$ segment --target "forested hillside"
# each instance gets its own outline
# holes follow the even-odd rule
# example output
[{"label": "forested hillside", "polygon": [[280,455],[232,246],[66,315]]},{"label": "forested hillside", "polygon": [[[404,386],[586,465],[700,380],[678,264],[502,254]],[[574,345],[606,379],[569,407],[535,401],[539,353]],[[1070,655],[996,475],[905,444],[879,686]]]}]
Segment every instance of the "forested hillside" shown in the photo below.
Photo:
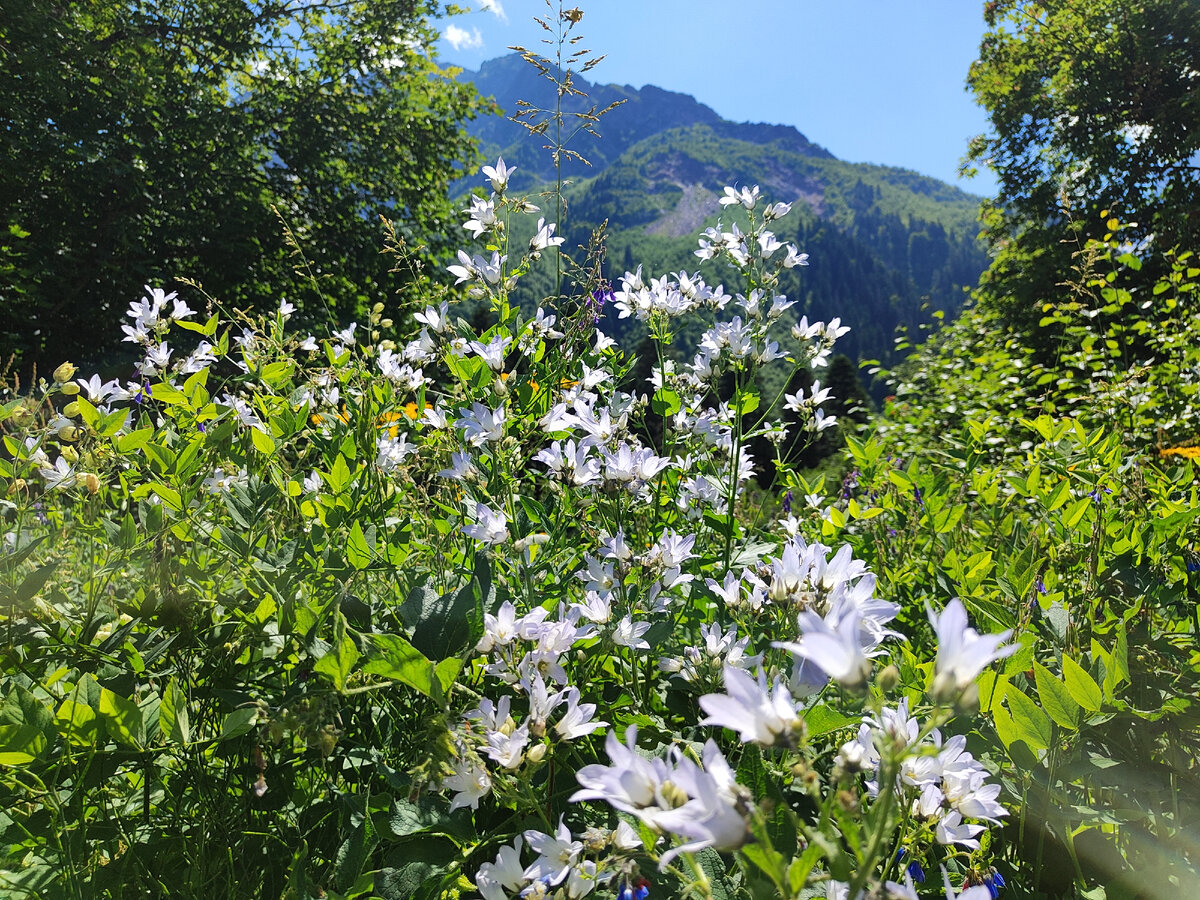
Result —
[{"label": "forested hillside", "polygon": [[[586,245],[592,230],[607,222],[608,273],[611,280],[639,265],[654,271],[695,269],[696,232],[722,221],[718,201],[724,184],[760,185],[767,193],[797,206],[780,239],[793,241],[810,255],[810,266],[784,279],[783,290],[799,303],[795,313],[825,318],[839,316],[852,327],[843,347],[852,357],[892,360],[895,331],[930,321],[933,311],[956,312],[988,262],[977,240],[979,199],[929,177],[897,168],[842,162],[789,126],[729,122],[690,96],[655,88],[597,84],[576,75],[572,87],[586,96],[564,95],[566,147],[586,158],[590,165],[566,153],[561,156],[567,211],[561,230],[571,245]],[[535,192],[555,180],[553,157],[540,148],[552,135],[531,135],[525,127],[501,117],[477,118],[468,128],[488,157],[500,156],[517,168],[513,184]],[[461,76],[510,114],[532,107],[555,108],[554,86],[514,53]],[[576,117],[593,109],[608,110],[595,126],[601,139],[578,129],[586,121]],[[533,280],[532,291],[553,288],[547,281]],[[623,333],[626,321],[612,325]]]}]

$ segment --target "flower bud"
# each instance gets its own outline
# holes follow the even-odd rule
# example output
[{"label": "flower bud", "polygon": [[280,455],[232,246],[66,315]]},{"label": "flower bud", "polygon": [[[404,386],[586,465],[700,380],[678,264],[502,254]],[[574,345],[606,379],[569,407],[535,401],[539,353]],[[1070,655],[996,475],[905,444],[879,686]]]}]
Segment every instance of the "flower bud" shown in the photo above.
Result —
[{"label": "flower bud", "polygon": [[72,442],[78,439],[78,428],[72,425],[68,425],[58,429],[57,436],[62,440]]},{"label": "flower bud", "polygon": [[73,364],[69,362],[64,362],[54,370],[53,376],[56,383],[63,384],[69,381],[74,376],[77,371],[77,367]]},{"label": "flower bud", "polygon": [[79,405],[77,401],[72,401],[63,408],[63,414],[69,418],[73,418],[79,414]]},{"label": "flower bud", "polygon": [[961,691],[953,674],[949,672],[941,672],[936,676],[932,686],[931,694],[934,702],[940,705],[953,705],[958,701]]},{"label": "flower bud", "polygon": [[380,323],[381,327],[387,329],[391,328],[394,324],[392,318],[383,318]]},{"label": "flower bud", "polygon": [[372,312],[377,314],[383,312],[385,307],[384,302],[376,302],[372,308]]},{"label": "flower bud", "polygon": [[878,674],[877,678],[877,682],[881,690],[886,693],[890,693],[895,690],[899,683],[900,679],[900,674],[898,668],[894,665],[889,665]]},{"label": "flower bud", "polygon": [[101,482],[97,475],[89,472],[78,474],[77,478],[86,488],[90,494],[94,494],[98,492]]},{"label": "flower bud", "polygon": [[61,455],[69,464],[73,465],[79,461],[79,455],[76,449],[72,447],[65,447],[61,449]]},{"label": "flower bud", "polygon": [[60,390],[61,393],[66,396],[76,396],[80,391],[79,384],[69,381],[62,384]]},{"label": "flower bud", "polygon": [[961,715],[974,715],[980,710],[979,688],[977,683],[972,682],[965,688],[955,704],[956,711]]},{"label": "flower bud", "polygon": [[547,747],[546,743],[539,743],[530,748],[526,753],[526,760],[530,763],[538,763],[542,761],[546,755]]}]

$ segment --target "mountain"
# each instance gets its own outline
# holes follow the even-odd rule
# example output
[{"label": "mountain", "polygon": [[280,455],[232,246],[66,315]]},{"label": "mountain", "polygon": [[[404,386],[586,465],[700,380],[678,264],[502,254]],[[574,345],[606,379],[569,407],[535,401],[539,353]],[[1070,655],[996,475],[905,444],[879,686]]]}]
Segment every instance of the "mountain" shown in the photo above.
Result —
[{"label": "mountain", "polygon": [[[587,97],[564,95],[566,148],[586,157],[590,166],[564,153],[561,176],[567,181],[568,216],[563,231],[570,245],[586,244],[592,229],[607,221],[608,274],[611,279],[641,263],[649,274],[696,268],[696,234],[722,216],[718,201],[724,184],[759,185],[772,201],[793,202],[793,213],[780,222],[779,235],[810,254],[810,266],[789,272],[785,290],[811,318],[839,317],[853,328],[838,348],[857,358],[891,359],[895,330],[928,321],[936,310],[955,313],[988,261],[976,239],[979,199],[935,179],[903,169],[841,161],[791,126],[730,122],[690,96],[657,88],[593,84],[576,75],[572,84]],[[549,134],[533,135],[523,126],[498,115],[477,120],[468,127],[489,160],[501,155],[519,170],[511,182],[515,190],[534,192],[556,179]],[[508,114],[524,109],[517,101],[548,109],[555,104],[554,84],[515,54],[488,62],[464,76]],[[621,101],[594,126],[602,136],[599,141],[580,129],[583,114]],[[478,184],[478,179],[463,179],[462,191]],[[723,273],[709,269],[708,279],[719,282]]]}]

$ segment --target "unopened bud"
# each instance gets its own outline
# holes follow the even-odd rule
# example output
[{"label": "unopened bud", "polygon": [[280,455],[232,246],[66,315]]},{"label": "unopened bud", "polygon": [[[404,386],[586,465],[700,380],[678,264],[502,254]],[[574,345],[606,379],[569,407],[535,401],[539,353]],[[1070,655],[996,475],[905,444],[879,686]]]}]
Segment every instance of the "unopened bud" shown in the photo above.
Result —
[{"label": "unopened bud", "polygon": [[79,385],[71,380],[62,384],[60,390],[61,393],[66,396],[72,396],[77,395],[80,391]]},{"label": "unopened bud", "polygon": [[72,401],[63,408],[63,414],[69,418],[72,418],[79,414],[79,405],[77,401]]},{"label": "unopened bud", "polygon": [[900,674],[898,668],[894,665],[889,665],[881,671],[877,677],[877,682],[881,690],[886,693],[890,693],[895,690],[899,683],[900,679]]},{"label": "unopened bud", "polygon": [[381,327],[385,328],[385,329],[393,327],[393,320],[390,318],[383,318],[380,323]]},{"label": "unopened bud", "polygon": [[385,306],[383,302],[376,302],[372,308],[372,313],[383,313]]},{"label": "unopened bud", "polygon": [[931,692],[933,701],[940,705],[947,706],[955,704],[959,698],[961,691],[953,674],[949,672],[941,672],[934,679]]},{"label": "unopened bud", "polygon": [[531,763],[540,763],[544,758],[547,751],[547,746],[544,742],[535,745],[526,752],[526,760]]},{"label": "unopened bud", "polygon": [[89,472],[78,474],[77,478],[86,488],[90,494],[94,494],[98,492],[101,482],[97,475]]},{"label": "unopened bud", "polygon": [[61,449],[61,455],[69,464],[73,465],[79,461],[79,455],[76,449],[72,447],[65,447]]},{"label": "unopened bud", "polygon": [[980,706],[979,689],[978,684],[973,682],[965,688],[955,705],[956,711],[962,715],[973,715],[979,711]]},{"label": "unopened bud", "polygon": [[53,375],[54,380],[61,384],[68,382],[74,376],[77,371],[77,367],[73,364],[69,362],[64,362],[54,370]]},{"label": "unopened bud", "polygon": [[58,429],[57,436],[62,440],[72,442],[78,438],[78,429],[72,425],[68,425]]}]

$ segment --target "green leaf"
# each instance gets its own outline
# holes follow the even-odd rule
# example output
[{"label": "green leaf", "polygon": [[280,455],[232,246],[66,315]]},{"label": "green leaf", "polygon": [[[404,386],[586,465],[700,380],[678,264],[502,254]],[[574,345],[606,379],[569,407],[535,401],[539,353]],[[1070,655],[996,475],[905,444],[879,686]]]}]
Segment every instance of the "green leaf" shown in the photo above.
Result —
[{"label": "green leaf", "polygon": [[46,735],[37,725],[30,723],[19,725],[0,725],[0,766],[20,767],[30,764],[41,754],[47,743]]},{"label": "green leaf", "polygon": [[168,405],[181,404],[187,404],[187,398],[181,391],[170,384],[163,382],[159,382],[150,386],[149,393],[154,400]]},{"label": "green leaf", "polygon": [[736,399],[736,407],[741,414],[745,415],[757,409],[760,404],[760,398],[758,392],[751,390],[743,391]]},{"label": "green leaf", "polygon": [[229,740],[248,733],[256,724],[259,711],[257,704],[236,709],[226,716],[222,725],[220,740]]},{"label": "green leaf", "polygon": [[[367,662],[362,667],[364,672],[404,683],[428,697],[438,698],[441,681],[433,663],[401,636],[394,634],[374,634],[369,636],[369,649]],[[460,662],[455,657],[443,662]]]},{"label": "green leaf", "polygon": [[344,692],[346,681],[360,655],[353,638],[345,633],[346,627],[345,616],[338,612],[334,639],[329,650],[314,664],[313,670],[330,678],[338,692]]},{"label": "green leaf", "polygon": [[446,833],[453,830],[452,821],[441,805],[434,801],[426,794],[422,794],[416,803],[399,797],[394,800],[388,820],[388,826],[392,835],[398,839],[421,833]]},{"label": "green leaf", "polygon": [[26,575],[15,592],[15,601],[18,606],[27,604],[42,588],[51,575],[58,568],[59,560],[41,565]]},{"label": "green leaf", "polygon": [[55,714],[55,723],[57,728],[70,744],[81,747],[92,747],[96,745],[101,723],[94,710],[83,701],[70,695],[62,702]]},{"label": "green leaf", "polygon": [[265,455],[269,455],[274,453],[276,445],[272,437],[258,428],[250,428],[252,444],[257,450]]},{"label": "green leaf", "polygon": [[1034,669],[1038,696],[1045,711],[1061,727],[1072,730],[1077,729],[1080,711],[1079,705],[1073,700],[1063,682],[1041,664],[1034,662]]},{"label": "green leaf", "polygon": [[114,435],[123,428],[129,413],[129,409],[118,409],[101,416],[99,420],[94,427],[97,434],[102,437],[110,437]]},{"label": "green leaf", "polygon": [[651,408],[654,413],[664,417],[674,416],[682,407],[682,401],[678,393],[666,387],[657,389],[651,400]]},{"label": "green leaf", "polygon": [[291,377],[295,364],[290,360],[277,360],[266,365],[261,369],[259,376],[263,382],[274,388],[278,388]]},{"label": "green leaf", "polygon": [[339,454],[330,470],[324,477],[331,491],[336,494],[342,492],[350,484],[351,476],[349,468],[343,455]]},{"label": "green leaf", "polygon": [[1049,749],[1053,734],[1051,719],[1029,697],[1013,685],[1009,683],[1006,696],[1012,715],[1012,722],[1015,728],[1015,738],[1021,740],[1033,750]]},{"label": "green leaf", "polygon": [[1072,505],[1068,507],[1063,515],[1063,522],[1066,527],[1073,530],[1077,528],[1092,503],[1091,497],[1076,499]]},{"label": "green leaf", "polygon": [[1064,655],[1062,659],[1065,684],[1072,698],[1082,707],[1091,712],[1098,712],[1102,706],[1103,696],[1100,687],[1088,672],[1074,660]]},{"label": "green leaf", "polygon": [[190,738],[190,730],[186,696],[178,684],[176,678],[172,677],[168,683],[159,708],[160,731],[170,742],[186,745]]},{"label": "green leaf", "polygon": [[808,734],[813,737],[823,735],[846,727],[859,721],[856,717],[846,715],[827,705],[822,704],[805,711],[803,716]]},{"label": "green leaf", "polygon": [[118,743],[134,749],[144,749],[146,738],[146,730],[142,712],[136,703],[119,695],[104,687],[101,691],[98,711],[111,737]]},{"label": "green leaf", "polygon": [[146,427],[115,437],[114,443],[118,451],[124,455],[130,454],[145,447],[153,436],[155,429],[151,427]]},{"label": "green leaf", "polygon": [[346,553],[347,559],[353,568],[360,571],[367,568],[371,564],[373,555],[359,521],[355,520],[351,528],[346,547]]},{"label": "green leaf", "polygon": [[468,618],[475,612],[476,604],[473,578],[459,590],[442,596],[428,584],[416,586],[399,610],[406,623],[414,627],[412,645],[428,659],[438,661],[455,655],[470,644],[471,630]]}]

